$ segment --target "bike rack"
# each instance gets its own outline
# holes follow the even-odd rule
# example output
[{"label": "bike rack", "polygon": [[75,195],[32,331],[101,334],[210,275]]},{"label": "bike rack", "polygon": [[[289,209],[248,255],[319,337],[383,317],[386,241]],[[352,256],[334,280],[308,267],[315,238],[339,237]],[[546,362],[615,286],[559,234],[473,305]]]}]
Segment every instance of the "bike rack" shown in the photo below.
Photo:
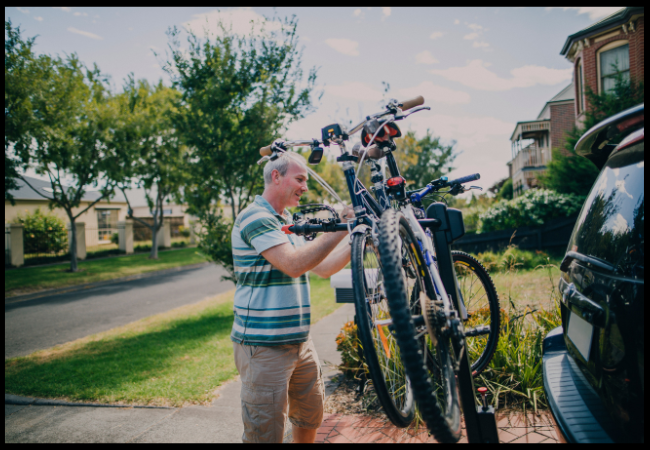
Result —
[{"label": "bike rack", "polygon": [[[494,408],[486,404],[484,396],[483,405],[478,406],[475,399],[473,378],[468,353],[463,350],[460,360],[458,376],[460,386],[470,386],[471,389],[461,389],[461,404],[465,420],[468,443],[499,443]],[[455,209],[451,221],[447,206],[443,203],[437,202],[430,205],[427,211],[427,218],[432,219],[438,219],[441,225],[432,230],[433,239],[439,271],[445,289],[451,297],[457,311],[460,311],[459,296],[457,288],[456,276],[451,251],[451,242],[464,234],[464,230],[458,230],[459,226],[463,227],[461,219],[460,226],[454,216],[461,212]],[[461,353],[461,348],[453,348],[457,355]],[[454,347],[458,347],[457,342]]]}]

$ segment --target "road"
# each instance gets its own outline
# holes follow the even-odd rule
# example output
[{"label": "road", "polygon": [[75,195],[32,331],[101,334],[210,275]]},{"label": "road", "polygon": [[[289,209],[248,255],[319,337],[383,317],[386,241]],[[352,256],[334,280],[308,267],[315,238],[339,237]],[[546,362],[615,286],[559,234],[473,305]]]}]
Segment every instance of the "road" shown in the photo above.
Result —
[{"label": "road", "polygon": [[120,326],[155,314],[165,312],[180,306],[196,303],[204,299],[235,288],[233,283],[219,281],[225,270],[219,266],[211,264],[206,266],[140,279],[13,303],[5,304],[5,358],[28,355],[34,351],[47,348]]}]

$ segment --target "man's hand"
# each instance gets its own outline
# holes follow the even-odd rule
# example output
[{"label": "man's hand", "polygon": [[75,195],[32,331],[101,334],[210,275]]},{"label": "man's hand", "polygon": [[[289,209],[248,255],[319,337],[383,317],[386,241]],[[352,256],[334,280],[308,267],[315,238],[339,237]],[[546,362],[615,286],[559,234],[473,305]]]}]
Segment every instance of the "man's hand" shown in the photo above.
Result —
[{"label": "man's hand", "polygon": [[346,220],[355,217],[354,211],[352,207],[345,205],[341,213],[340,214],[341,219]]}]

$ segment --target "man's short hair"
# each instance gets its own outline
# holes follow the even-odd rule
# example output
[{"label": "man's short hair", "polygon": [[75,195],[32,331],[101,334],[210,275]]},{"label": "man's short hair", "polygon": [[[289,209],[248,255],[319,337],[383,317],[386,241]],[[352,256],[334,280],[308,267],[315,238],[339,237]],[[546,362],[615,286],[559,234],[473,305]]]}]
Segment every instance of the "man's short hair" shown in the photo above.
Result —
[{"label": "man's short hair", "polygon": [[277,170],[281,176],[286,176],[289,167],[292,162],[300,165],[306,168],[306,160],[302,155],[295,153],[284,152],[276,159],[267,163],[264,168],[264,182],[266,187],[272,183],[272,174],[273,170]]}]

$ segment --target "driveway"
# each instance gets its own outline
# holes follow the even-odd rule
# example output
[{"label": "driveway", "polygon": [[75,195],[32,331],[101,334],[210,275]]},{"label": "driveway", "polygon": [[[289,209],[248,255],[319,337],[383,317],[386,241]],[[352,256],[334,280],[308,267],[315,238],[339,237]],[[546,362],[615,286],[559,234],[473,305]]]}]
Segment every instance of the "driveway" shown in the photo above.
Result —
[{"label": "driveway", "polygon": [[235,288],[233,283],[220,281],[221,276],[226,273],[222,267],[212,264],[206,266],[123,282],[17,302],[5,304],[5,358],[28,355],[33,352],[114,328],[140,319],[185,305],[196,303],[204,299]]}]

